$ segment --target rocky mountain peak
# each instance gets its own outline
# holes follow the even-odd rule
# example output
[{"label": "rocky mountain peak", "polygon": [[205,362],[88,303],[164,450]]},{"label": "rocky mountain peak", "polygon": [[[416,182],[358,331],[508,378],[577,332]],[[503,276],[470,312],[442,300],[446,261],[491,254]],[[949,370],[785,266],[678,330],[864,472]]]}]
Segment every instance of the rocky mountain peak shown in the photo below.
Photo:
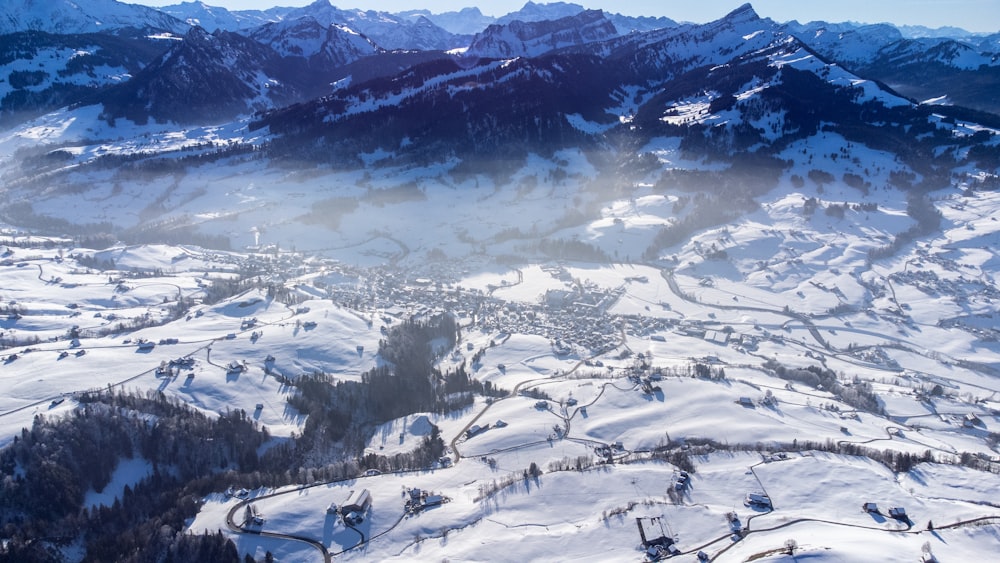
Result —
[{"label": "rocky mountain peak", "polygon": [[575,15],[553,20],[537,22],[513,21],[507,24],[493,24],[483,32],[474,37],[467,51],[467,55],[491,58],[506,58],[518,56],[536,56],[555,49],[585,44],[615,37],[618,33],[613,23],[599,10],[587,10]]}]

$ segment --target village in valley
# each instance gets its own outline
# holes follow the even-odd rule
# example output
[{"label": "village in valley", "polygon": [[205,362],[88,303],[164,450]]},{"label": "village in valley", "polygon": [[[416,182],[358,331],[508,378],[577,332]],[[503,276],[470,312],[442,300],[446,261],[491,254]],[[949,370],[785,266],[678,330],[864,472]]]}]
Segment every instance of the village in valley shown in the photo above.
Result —
[{"label": "village in valley", "polygon": [[[932,559],[937,551],[973,556],[996,541],[997,506],[988,500],[999,486],[996,281],[974,261],[990,259],[970,247],[964,262],[932,244],[918,244],[911,255],[868,269],[855,262],[810,271],[808,263],[776,260],[766,265],[707,257],[698,249],[712,240],[746,250],[763,243],[738,227],[702,234],[665,263],[588,263],[554,260],[511,266],[476,260],[367,266],[290,251],[217,252],[188,246],[119,246],[100,251],[74,247],[72,241],[5,234],[1,380],[8,391],[0,401],[0,427],[7,442],[36,417],[69,414],[87,394],[135,391],[163,394],[206,413],[242,412],[279,444],[301,435],[308,417],[291,406],[300,379],[315,373],[362,384],[400,329],[452,318],[458,334],[428,341],[440,392],[450,374],[463,373],[484,392],[467,393],[464,407],[408,414],[367,428],[366,444],[352,475],[332,477],[303,468],[286,487],[233,487],[206,497],[189,530],[223,530],[245,554],[297,561],[477,558],[486,551],[543,558],[583,560],[736,560],[832,550],[843,558]],[[106,489],[87,492],[87,503],[97,507],[153,471],[140,457],[122,461]],[[399,468],[389,461],[426,447],[433,436],[443,450],[428,466]],[[802,257],[803,249],[787,243],[786,253]]]}]

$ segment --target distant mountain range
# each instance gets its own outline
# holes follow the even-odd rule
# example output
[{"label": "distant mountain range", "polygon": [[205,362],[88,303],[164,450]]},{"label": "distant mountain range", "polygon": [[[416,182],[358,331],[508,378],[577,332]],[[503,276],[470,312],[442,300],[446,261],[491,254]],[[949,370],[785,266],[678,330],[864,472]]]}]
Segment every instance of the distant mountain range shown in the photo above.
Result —
[{"label": "distant mountain range", "polygon": [[[949,138],[940,120],[973,119],[1000,125],[997,115],[941,105],[918,105],[892,89],[863,79],[818,53],[819,49],[789,32],[787,27],[758,16],[748,4],[717,21],[702,25],[681,25],[648,32],[614,36],[601,12],[589,12],[540,24],[494,25],[475,37],[468,52],[476,55],[476,64],[456,56],[418,65],[390,79],[353,82],[324,98],[268,113],[255,123],[282,138],[280,150],[299,158],[313,150],[313,159],[347,165],[360,153],[382,150],[423,164],[449,154],[471,161],[501,154],[514,162],[533,152],[547,155],[566,147],[588,147],[601,151],[611,135],[640,147],[657,137],[678,137],[684,150],[736,165],[750,157],[754,170],[782,166],[780,154],[791,144],[824,131],[892,153],[928,179],[946,177],[957,164],[951,151],[941,157],[944,144],[958,151],[970,141],[967,137]],[[959,68],[960,59],[939,56],[942,68],[990,76],[990,71]],[[853,64],[873,66],[885,56],[883,46],[874,57]],[[910,65],[935,55],[936,50],[923,50]]]},{"label": "distant mountain range", "polygon": [[[207,125],[253,116],[252,126],[282,140],[270,145],[271,155],[350,165],[363,153],[382,150],[419,163],[454,157],[475,159],[504,154],[515,161],[532,151],[549,154],[563,146],[605,148],[612,142],[640,147],[654,137],[675,137],[687,152],[734,163],[750,158],[781,169],[785,147],[820,131],[834,131],[850,140],[896,154],[918,177],[941,178],[971,160],[996,158],[990,150],[967,151],[970,137],[948,132],[952,124],[966,120],[995,126],[1000,120],[1000,55],[990,49],[997,38],[980,36],[907,38],[894,26],[788,22],[783,24],[758,16],[749,3],[708,24],[683,24],[663,19],[624,18],[570,4],[526,4],[522,10],[489,23],[477,9],[437,16],[421,10],[397,14],[336,8],[322,0],[302,8],[233,13],[192,1],[158,11],[106,0],[82,7],[65,2],[17,0],[5,23],[21,27],[0,37],[0,62],[8,79],[2,84],[0,117],[7,128],[35,115],[68,105],[100,105],[102,120]],[[446,29],[468,31],[487,25],[469,36]],[[95,32],[95,21],[110,22]]]},{"label": "distant mountain range", "polygon": [[[499,18],[486,17],[476,8],[440,14],[418,9],[400,13],[338,9],[325,0],[302,7],[235,12],[197,2],[186,2],[159,9],[109,0],[94,0],[83,5],[65,0],[14,0],[6,6],[0,29],[0,61],[12,79],[0,84],[0,124],[11,124],[67,104],[100,102],[108,105],[109,115],[142,118],[130,105],[143,108],[146,118],[192,122],[211,115],[221,120],[331,93],[330,84],[346,76],[337,70],[374,54],[408,50],[411,54],[371,60],[378,68],[351,70],[353,76],[378,76],[405,68],[412,63],[445,56],[444,52],[464,53],[464,58],[536,57],[555,50],[650,31],[685,28],[668,18],[637,18],[586,10],[580,5],[561,2],[546,4],[527,3],[519,10]],[[817,22],[792,22],[777,26],[832,62],[836,62],[860,76],[881,81],[917,101],[930,100],[1000,113],[998,59],[1000,35],[982,36],[956,30]],[[207,97],[199,92],[201,81],[177,82],[181,76],[200,76],[231,85]],[[269,59],[273,64],[252,65],[252,70],[234,68],[231,62]],[[239,44],[252,52],[233,60],[236,36],[253,40]],[[216,45],[207,42],[205,33],[188,33],[193,27],[219,38]],[[75,44],[73,58],[57,55]],[[190,64],[198,70],[177,71],[179,64]],[[196,38],[200,47],[190,45]]]},{"label": "distant mountain range", "polygon": [[145,6],[124,3],[113,0],[90,0],[78,3],[71,0],[13,0],[4,4],[4,13],[0,20],[0,35],[26,31],[39,31],[54,34],[78,34],[100,32],[117,32],[126,28],[156,30],[184,33],[190,25],[164,11]]},{"label": "distant mountain range", "polygon": [[[398,14],[370,11],[337,9],[325,0],[300,8],[275,8],[264,11],[230,11],[197,2],[186,2],[158,10],[109,0],[101,0],[81,5],[63,0],[18,1],[9,6],[0,26],[0,57],[12,79],[0,87],[0,123],[11,123],[71,103],[105,102],[112,116],[142,117],[128,106],[144,107],[145,117],[188,122],[210,116],[226,120],[238,114],[271,109],[330,93],[330,84],[345,77],[336,70],[373,54],[402,50],[442,54],[450,49],[481,58],[535,57],[554,50],[652,30],[684,27],[667,18],[633,18],[585,10],[575,3],[527,4],[520,10],[500,18],[485,17],[477,8],[443,14],[414,10]],[[1000,112],[997,36],[977,36],[956,32],[954,37],[931,37],[933,30],[910,28],[908,33],[925,35],[911,40],[893,26],[791,22],[779,27],[827,58],[860,75],[885,82],[904,95],[993,112]],[[251,39],[273,53],[247,54],[241,61],[271,58],[275,64],[237,70],[220,50],[205,42],[205,33],[188,34],[192,26],[215,34],[231,56],[236,35]],[[200,75],[232,86],[207,96],[198,93],[201,81],[178,82],[178,77]],[[68,63],[60,64],[55,54],[69,45],[84,45]],[[400,60],[423,61],[429,57],[393,56],[392,72],[408,66]],[[354,69],[353,75],[381,75],[381,71]],[[179,73],[178,64],[189,64],[199,69]],[[147,88],[156,83],[171,84],[171,88]],[[201,48],[191,49],[192,38],[198,38]],[[258,51],[258,47],[243,41],[243,48]],[[135,77],[136,81],[128,87],[121,84]]]}]

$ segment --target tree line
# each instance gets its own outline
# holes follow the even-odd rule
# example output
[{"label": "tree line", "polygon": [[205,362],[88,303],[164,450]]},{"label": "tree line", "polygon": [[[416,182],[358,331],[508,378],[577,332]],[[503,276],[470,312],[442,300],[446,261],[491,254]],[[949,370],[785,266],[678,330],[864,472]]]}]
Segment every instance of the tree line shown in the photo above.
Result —
[{"label": "tree line", "polygon": [[859,410],[884,415],[884,411],[871,383],[857,379],[848,385],[841,384],[835,372],[827,368],[814,365],[803,368],[790,368],[770,358],[763,364],[764,368],[770,370],[778,377],[787,381],[794,381],[830,392],[840,400]]}]

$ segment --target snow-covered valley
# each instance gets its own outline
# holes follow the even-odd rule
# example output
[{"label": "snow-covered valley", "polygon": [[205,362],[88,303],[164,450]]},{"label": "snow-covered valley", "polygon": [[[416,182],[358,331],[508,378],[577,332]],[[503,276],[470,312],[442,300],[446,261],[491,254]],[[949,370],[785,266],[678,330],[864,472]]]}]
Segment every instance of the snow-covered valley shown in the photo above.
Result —
[{"label": "snow-covered valley", "polygon": [[[426,16],[340,10],[322,0],[306,8],[234,13],[190,2],[165,13],[107,1],[92,5],[110,23],[145,21],[142,33],[95,34],[102,21],[75,4],[44,21],[30,1],[8,18],[0,110],[0,561],[657,561],[989,561],[1000,551],[1000,122],[990,110],[997,58],[987,38],[908,40],[889,25],[775,23],[745,5],[706,25],[627,17],[567,4],[529,5],[506,21],[474,11],[433,16],[434,21],[489,26],[472,36],[446,32]],[[934,61],[926,81],[905,75]]]},{"label": "snow-covered valley", "polygon": [[[901,194],[888,190],[868,212],[848,209],[843,218],[802,212],[804,199],[851,204],[858,192],[780,188],[764,196],[759,210],[731,224],[698,233],[659,264],[636,259],[602,264],[557,260],[499,266],[492,256],[523,251],[524,240],[491,243],[502,225],[534,233],[560,199],[573,199],[566,185],[546,189],[546,211],[527,194],[428,186],[425,200],[384,205],[377,214],[358,209],[341,220],[368,218],[371,234],[339,240],[339,249],[304,229],[293,239],[275,222],[260,230],[262,247],[279,231],[291,241],[265,251],[218,252],[190,246],[119,246],[96,252],[63,240],[4,233],[4,393],[0,418],[6,444],[39,413],[51,418],[74,410],[79,393],[100,388],[162,392],[210,414],[241,408],[280,441],[301,432],[306,418],[287,405],[288,381],[313,371],[352,381],[382,361],[377,354],[386,326],[446,311],[461,323],[461,344],[437,351],[441,371],[464,365],[471,377],[512,393],[446,414],[415,413],[373,429],[366,452],[387,456],[414,450],[436,425],[449,450],[429,469],[249,492],[249,498],[211,496],[189,529],[228,530],[240,550],[260,558],[267,550],[285,560],[322,560],[324,553],[355,559],[642,559],[636,519],[664,529],[680,551],[725,561],[778,555],[793,538],[800,556],[913,560],[928,542],[936,555],[984,554],[997,546],[996,528],[980,526],[999,514],[988,499],[996,456],[998,371],[996,257],[1000,200],[994,192],[964,193],[959,187],[930,194],[944,218],[941,233],[921,240],[889,259],[868,263],[867,251],[910,225]],[[640,186],[630,200],[606,200],[596,220],[548,233],[549,237],[585,240],[620,256],[640,256],[678,194],[658,194]],[[359,487],[371,491],[372,505],[361,524],[348,526],[325,509]],[[780,376],[775,367],[833,373],[835,390]],[[211,305],[204,303],[213,282],[247,279],[251,287]],[[404,507],[408,488],[424,489],[449,501],[411,513]],[[689,484],[674,491],[678,470],[677,455],[691,463]],[[773,510],[744,504],[747,494],[764,490]],[[890,461],[898,454],[913,454],[915,465],[903,472]],[[885,516],[890,505],[906,507],[909,523]],[[734,535],[725,518],[734,511],[744,533]],[[242,523],[249,502],[263,524]],[[883,515],[862,512],[864,502],[877,502]],[[866,392],[876,401],[871,408],[858,408]],[[274,299],[276,283],[294,297]],[[888,467],[863,456],[888,456]],[[435,248],[447,258],[426,260]]]}]

